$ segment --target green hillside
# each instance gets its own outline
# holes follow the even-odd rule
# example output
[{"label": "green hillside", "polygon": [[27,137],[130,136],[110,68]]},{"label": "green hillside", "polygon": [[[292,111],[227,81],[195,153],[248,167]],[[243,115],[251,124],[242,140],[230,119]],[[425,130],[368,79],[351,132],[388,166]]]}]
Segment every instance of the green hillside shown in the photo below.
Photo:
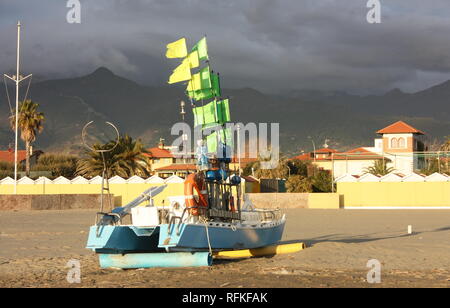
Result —
[{"label": "green hillside", "polygon": [[[334,93],[299,91],[293,92],[284,97],[264,94],[250,88],[236,89],[224,89],[223,93],[231,98],[231,108],[232,118],[234,122],[280,123],[280,133],[282,152],[289,154],[311,149],[311,142],[307,137],[312,136],[319,147],[328,138],[330,146],[343,149],[355,146],[371,146],[377,130],[395,121],[401,119],[428,133],[430,140],[450,134],[450,106],[448,102],[450,95],[450,81],[411,95],[395,90],[380,96],[356,96],[338,92]],[[170,129],[173,124],[180,121],[180,100],[187,100],[181,87],[172,86],[156,87],[143,86],[114,74],[106,68],[100,68],[91,74],[77,78],[41,81],[32,84],[29,97],[39,103],[46,116],[44,133],[38,137],[35,147],[49,151],[78,152],[81,148],[81,129],[89,121],[110,121],[117,125],[122,134],[127,133],[137,138],[141,138],[146,145],[154,145],[161,136],[171,141]],[[14,141],[12,132],[8,127],[9,108],[4,89],[0,93],[0,111],[2,115],[0,125],[0,147],[5,148]],[[193,123],[189,106],[186,122]],[[10,88],[10,96],[14,93]]]}]

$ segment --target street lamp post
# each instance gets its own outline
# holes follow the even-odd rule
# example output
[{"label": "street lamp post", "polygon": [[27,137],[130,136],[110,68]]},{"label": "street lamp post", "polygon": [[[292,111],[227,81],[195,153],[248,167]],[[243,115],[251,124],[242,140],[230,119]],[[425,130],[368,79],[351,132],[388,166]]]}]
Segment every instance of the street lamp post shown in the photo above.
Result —
[{"label": "street lamp post", "polygon": [[185,115],[186,113],[184,107],[185,109],[185,102],[182,100],[180,103],[181,110],[180,113],[181,116],[183,121],[184,121]]},{"label": "street lamp post", "polygon": [[313,147],[314,163],[316,162],[316,152],[315,143],[311,136],[306,137],[311,140]]}]

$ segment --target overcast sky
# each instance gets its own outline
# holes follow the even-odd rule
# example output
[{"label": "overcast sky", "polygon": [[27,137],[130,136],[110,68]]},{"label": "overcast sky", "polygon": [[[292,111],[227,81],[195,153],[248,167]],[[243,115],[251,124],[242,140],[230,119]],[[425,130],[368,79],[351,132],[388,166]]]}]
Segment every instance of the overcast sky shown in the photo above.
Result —
[{"label": "overcast sky", "polygon": [[408,92],[417,91],[450,79],[450,0],[382,0],[381,24],[369,24],[366,19],[367,11],[367,0],[81,0],[81,24],[69,24],[66,20],[66,0],[0,0],[0,72],[7,72],[15,67],[16,23],[20,19],[23,25],[23,70],[48,78],[77,76],[89,73],[99,66],[108,67],[116,73],[144,84],[164,84],[176,62],[164,58],[166,44],[185,35],[190,47],[206,33],[208,40],[209,52],[213,69],[221,72],[224,87],[252,87],[265,92],[275,92],[292,89],[340,90],[355,93],[380,93],[395,88]]}]

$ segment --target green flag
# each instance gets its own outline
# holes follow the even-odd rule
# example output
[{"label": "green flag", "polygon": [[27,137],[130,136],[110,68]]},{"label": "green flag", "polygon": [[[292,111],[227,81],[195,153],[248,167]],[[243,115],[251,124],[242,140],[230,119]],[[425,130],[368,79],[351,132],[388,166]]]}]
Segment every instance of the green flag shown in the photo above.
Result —
[{"label": "green flag", "polygon": [[207,48],[206,37],[204,37],[195,45],[194,46],[191,51],[198,51],[198,54],[199,60],[209,60]]},{"label": "green flag", "polygon": [[209,66],[206,66],[199,71],[200,77],[201,89],[208,89],[212,88],[212,83],[210,70]]},{"label": "green flag", "polygon": [[225,99],[217,102],[217,106],[218,122],[221,124],[225,123],[230,121],[230,115],[229,104],[229,100],[227,99]]},{"label": "green flag", "polygon": [[209,66],[206,66],[199,71],[199,73],[193,74],[191,79],[188,84],[187,89],[187,91],[196,91],[213,88],[212,87],[212,82],[211,75],[209,70]]},{"label": "green flag", "polygon": [[216,97],[220,97],[221,96],[221,92],[220,85],[219,75],[215,73],[212,73],[211,76],[211,81],[213,90]]},{"label": "green flag", "polygon": [[192,108],[194,109],[194,124],[195,126],[200,125],[217,124],[216,111],[216,101],[214,101],[204,106]]},{"label": "green flag", "polygon": [[204,106],[198,107],[193,108],[194,116],[194,125],[196,126],[201,125],[205,128],[211,124],[219,125],[230,121],[229,101],[230,100],[226,99],[221,101],[214,101]]},{"label": "green flag", "polygon": [[221,142],[231,147],[232,147],[233,143],[233,137],[231,132],[231,128],[225,128],[227,129],[222,129],[217,132],[218,131],[215,131],[206,137],[207,146],[208,148],[208,152],[217,152],[218,142]]},{"label": "green flag", "polygon": [[199,101],[221,96],[220,82],[218,74],[210,73],[208,66],[202,69],[201,69],[199,73],[193,75],[186,89],[188,96],[193,99]]},{"label": "green flag", "polygon": [[203,90],[192,91],[188,90],[187,92],[187,96],[197,101],[205,100],[213,98],[215,96],[212,90],[213,89],[205,89]]}]

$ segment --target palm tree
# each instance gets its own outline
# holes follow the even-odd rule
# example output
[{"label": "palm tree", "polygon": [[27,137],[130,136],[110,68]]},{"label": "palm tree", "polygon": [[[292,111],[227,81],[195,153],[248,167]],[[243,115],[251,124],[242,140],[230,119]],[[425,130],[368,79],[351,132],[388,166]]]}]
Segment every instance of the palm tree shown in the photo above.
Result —
[{"label": "palm tree", "polygon": [[[141,142],[139,140],[135,141],[129,136],[125,135],[124,137],[120,137],[117,145],[112,151],[101,153],[93,151],[87,151],[86,153],[87,157],[79,160],[77,166],[77,174],[90,177],[102,174],[104,168],[102,155],[104,156],[106,171],[106,176],[109,178],[116,175],[126,178],[136,175],[141,176],[148,176],[150,167],[149,158],[144,154],[148,153]],[[111,149],[117,141],[114,140],[102,145],[100,144],[95,144],[93,149],[102,150]]]},{"label": "palm tree", "polygon": [[440,150],[445,152],[445,163],[447,174],[450,170],[449,168],[450,152],[450,135],[446,137],[446,141],[440,146]]},{"label": "palm tree", "polygon": [[[29,176],[30,172],[30,151],[31,143],[35,141],[37,133],[41,133],[43,129],[44,115],[43,113],[38,111],[39,104],[36,103],[30,100],[25,100],[19,104],[18,121],[18,127],[21,133],[21,139],[25,142],[26,148],[26,175]],[[10,124],[11,128],[15,131],[16,119],[14,110],[13,114],[10,118]]]},{"label": "palm tree", "polygon": [[364,172],[369,173],[375,175],[385,175],[395,170],[394,168],[390,167],[388,168],[386,163],[385,161],[380,159],[380,160],[375,161],[374,165],[370,167],[365,168]]}]

